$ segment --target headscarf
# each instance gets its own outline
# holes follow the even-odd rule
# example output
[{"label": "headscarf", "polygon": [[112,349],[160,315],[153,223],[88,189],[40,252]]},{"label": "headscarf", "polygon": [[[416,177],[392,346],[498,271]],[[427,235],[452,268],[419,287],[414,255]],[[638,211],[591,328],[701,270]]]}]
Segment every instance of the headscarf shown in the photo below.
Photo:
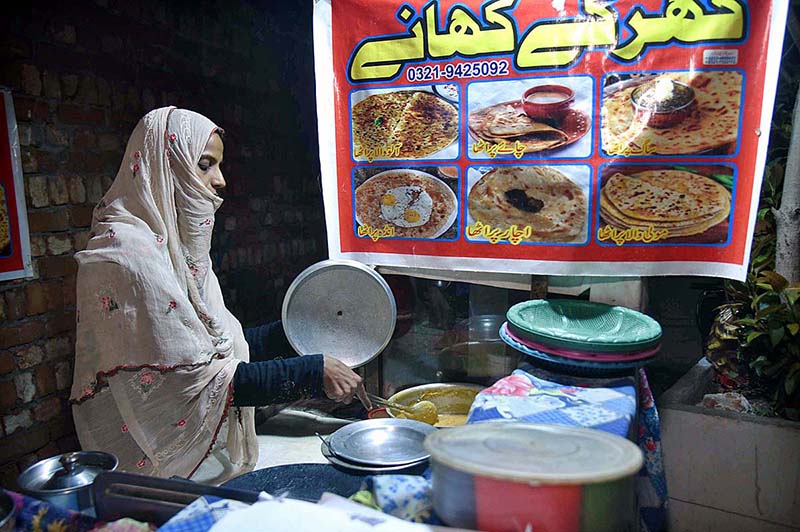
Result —
[{"label": "headscarf", "polygon": [[161,108],[144,115],[129,140],[121,167],[111,187],[95,210],[90,241],[86,250],[78,254],[76,360],[71,398],[77,432],[83,449],[110,451],[118,457],[121,470],[164,477],[192,475],[214,447],[219,435],[223,440],[235,473],[253,468],[258,456],[253,408],[232,408],[232,379],[238,363],[249,360],[249,350],[240,324],[224,305],[218,279],[212,269],[209,253],[216,211],[223,201],[202,183],[196,167],[210,137],[220,129],[204,116],[182,109]]}]

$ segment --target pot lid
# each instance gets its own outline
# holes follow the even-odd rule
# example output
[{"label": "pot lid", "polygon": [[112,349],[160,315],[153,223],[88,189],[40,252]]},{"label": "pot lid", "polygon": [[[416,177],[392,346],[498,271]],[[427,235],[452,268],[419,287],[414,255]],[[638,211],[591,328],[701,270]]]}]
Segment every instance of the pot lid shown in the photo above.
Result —
[{"label": "pot lid", "polygon": [[282,316],[284,330],[290,344],[300,355],[325,354],[338,359],[352,368],[364,365],[378,355],[390,341],[396,322],[396,308],[394,296],[385,280],[371,268],[355,261],[339,260],[327,260],[315,264],[303,271],[293,282],[287,292],[283,303]]},{"label": "pot lid", "polygon": [[425,447],[433,460],[456,470],[479,476],[485,476],[505,480],[549,484],[584,484],[611,481],[634,474],[642,467],[643,454],[636,445],[626,439],[598,430],[547,424],[511,422],[490,422],[461,426],[435,432],[426,438]]},{"label": "pot lid", "polygon": [[70,490],[91,485],[97,475],[105,471],[113,471],[117,465],[117,459],[109,453],[87,451],[68,453],[43,460],[26,469],[19,477],[19,486],[28,492],[48,492]]}]

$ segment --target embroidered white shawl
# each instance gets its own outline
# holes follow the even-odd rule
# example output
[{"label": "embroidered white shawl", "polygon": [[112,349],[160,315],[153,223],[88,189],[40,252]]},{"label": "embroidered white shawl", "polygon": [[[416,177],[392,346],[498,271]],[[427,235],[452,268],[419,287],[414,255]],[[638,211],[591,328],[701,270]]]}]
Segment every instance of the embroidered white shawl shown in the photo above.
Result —
[{"label": "embroidered white shawl", "polygon": [[203,185],[195,170],[208,139],[219,128],[205,117],[194,112],[163,107],[147,114],[134,130],[115,181],[95,210],[88,250],[78,253],[76,360],[71,398],[77,432],[83,449],[113,452],[120,460],[120,470],[159,476],[190,476],[211,451],[219,435],[237,472],[253,468],[258,455],[253,408],[230,408],[230,388],[237,364],[250,358],[240,323],[225,307],[217,277],[212,270],[209,254],[215,213],[222,200]]}]

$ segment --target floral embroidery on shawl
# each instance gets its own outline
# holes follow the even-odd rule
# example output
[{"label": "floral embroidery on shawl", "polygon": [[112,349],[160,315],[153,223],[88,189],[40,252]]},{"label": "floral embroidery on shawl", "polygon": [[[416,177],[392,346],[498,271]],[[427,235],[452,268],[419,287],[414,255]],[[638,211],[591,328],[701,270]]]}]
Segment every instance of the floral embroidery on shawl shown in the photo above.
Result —
[{"label": "floral embroidery on shawl", "polygon": [[112,317],[120,308],[117,299],[116,293],[111,288],[101,289],[97,296],[102,312],[102,316],[107,319]]},{"label": "floral embroidery on shawl", "polygon": [[197,278],[200,272],[200,269],[197,261],[190,255],[186,253],[185,260],[187,265],[190,271],[195,278]]},{"label": "floral embroidery on shawl", "polygon": [[163,376],[158,372],[154,371],[149,368],[145,368],[133,374],[128,383],[141,395],[142,399],[146,399],[152,392],[160,387],[163,383]]}]

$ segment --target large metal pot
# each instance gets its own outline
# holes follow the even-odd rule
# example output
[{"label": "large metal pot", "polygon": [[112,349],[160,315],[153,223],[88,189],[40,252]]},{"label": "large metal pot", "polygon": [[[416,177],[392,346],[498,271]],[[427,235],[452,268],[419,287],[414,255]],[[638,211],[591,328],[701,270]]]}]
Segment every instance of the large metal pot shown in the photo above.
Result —
[{"label": "large metal pot", "polygon": [[94,451],[79,451],[56,456],[40,461],[26,469],[18,478],[18,483],[23,492],[31,496],[48,502],[59,507],[84,513],[90,515],[94,515],[94,500],[92,486],[95,477],[102,472],[115,470],[118,464],[117,458],[109,453]]},{"label": "large metal pot", "polygon": [[438,375],[441,381],[471,382],[486,385],[492,384],[500,378],[507,376],[516,369],[520,358],[520,353],[506,345],[499,336],[499,330],[506,317],[502,315],[477,315],[461,322],[443,337],[439,344],[441,348],[437,355],[438,361]]},{"label": "large metal pot", "polygon": [[548,530],[608,532],[628,532],[636,530],[635,475],[642,466],[643,456],[637,445],[623,438],[597,430],[557,425],[507,422],[479,423],[435,432],[427,436],[424,444],[431,457],[432,506],[443,522],[452,527],[501,532],[513,532],[521,530]]}]

